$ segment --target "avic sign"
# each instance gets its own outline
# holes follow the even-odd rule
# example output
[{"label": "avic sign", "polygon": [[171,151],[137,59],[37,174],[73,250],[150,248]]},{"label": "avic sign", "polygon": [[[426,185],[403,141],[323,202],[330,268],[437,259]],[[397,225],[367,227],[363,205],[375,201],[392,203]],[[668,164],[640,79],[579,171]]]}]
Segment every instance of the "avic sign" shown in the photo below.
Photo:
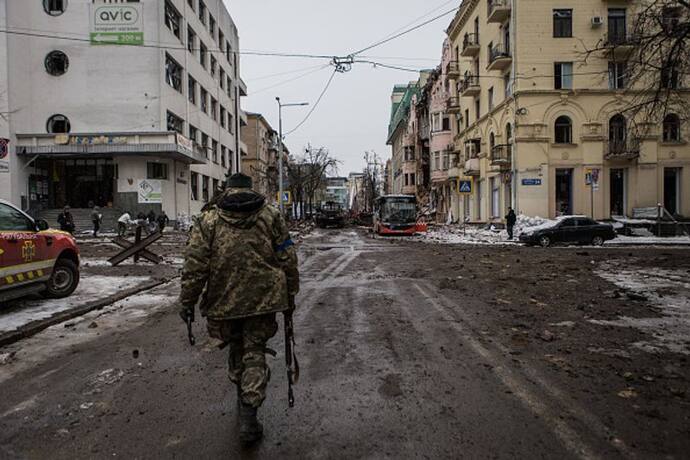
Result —
[{"label": "avic sign", "polygon": [[109,26],[136,25],[139,21],[140,14],[136,7],[132,6],[120,6],[113,5],[109,6],[100,6],[96,8],[94,19],[95,26]]},{"label": "avic sign", "polygon": [[143,45],[144,41],[143,22],[143,4],[139,3],[129,3],[127,4],[118,3],[114,4],[91,4],[91,33],[90,35],[91,43],[95,45]]}]

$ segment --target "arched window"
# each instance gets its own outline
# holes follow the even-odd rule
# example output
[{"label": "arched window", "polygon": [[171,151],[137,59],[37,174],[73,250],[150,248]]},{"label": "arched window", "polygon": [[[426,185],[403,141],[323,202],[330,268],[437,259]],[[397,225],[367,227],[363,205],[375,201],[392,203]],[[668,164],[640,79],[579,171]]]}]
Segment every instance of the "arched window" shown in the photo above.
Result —
[{"label": "arched window", "polygon": [[490,152],[493,152],[494,148],[496,144],[495,143],[495,135],[492,131],[492,133],[490,133]]},{"label": "arched window", "polygon": [[555,143],[560,144],[573,144],[572,131],[572,123],[571,119],[567,116],[561,116],[556,119],[555,124]]},{"label": "arched window", "polygon": [[664,118],[663,125],[663,142],[678,142],[681,140],[680,129],[680,118],[675,114],[669,114]]},{"label": "arched window", "polygon": [[507,144],[511,144],[512,142],[512,125],[509,123],[507,123],[505,128],[506,138],[506,142]]},{"label": "arched window", "polygon": [[616,114],[610,119],[609,124],[609,141],[613,144],[624,144],[627,138],[627,122],[624,116],[620,114]]},{"label": "arched window", "polygon": [[50,117],[47,122],[46,128],[48,133],[69,133],[71,129],[71,126],[68,118],[63,115],[58,114]]}]

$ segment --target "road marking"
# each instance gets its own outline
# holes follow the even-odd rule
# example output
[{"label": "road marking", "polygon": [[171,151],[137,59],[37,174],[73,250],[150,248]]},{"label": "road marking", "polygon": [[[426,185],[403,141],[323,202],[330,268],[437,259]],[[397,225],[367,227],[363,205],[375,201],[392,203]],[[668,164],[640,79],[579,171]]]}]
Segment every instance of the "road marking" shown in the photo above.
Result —
[{"label": "road marking", "polygon": [[514,393],[523,403],[526,407],[545,421],[545,425],[561,440],[565,447],[578,456],[585,459],[595,459],[600,457],[578,434],[576,430],[570,426],[547,406],[539,396],[535,394],[519,381],[511,370],[506,367],[502,360],[472,336],[470,332],[458,322],[458,318],[453,315],[420,286],[416,282],[414,286],[427,301],[440,313],[450,326],[457,330],[462,336],[463,340],[480,356],[492,365],[493,371],[500,381]]}]

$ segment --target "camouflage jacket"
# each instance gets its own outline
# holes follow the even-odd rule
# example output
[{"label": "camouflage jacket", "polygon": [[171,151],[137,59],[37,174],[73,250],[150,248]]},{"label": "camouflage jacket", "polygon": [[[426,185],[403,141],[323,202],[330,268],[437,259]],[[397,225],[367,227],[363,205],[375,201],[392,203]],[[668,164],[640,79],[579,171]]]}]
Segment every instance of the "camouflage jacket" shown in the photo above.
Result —
[{"label": "camouflage jacket", "polygon": [[265,204],[264,197],[252,191],[230,189],[221,196],[217,203],[199,217],[194,224],[186,251],[181,284],[180,302],[184,307],[194,306],[201,297],[200,307],[202,315],[215,320],[228,320],[288,310],[288,295],[296,295],[299,290],[299,277],[296,252],[291,240],[285,221],[278,210]]}]

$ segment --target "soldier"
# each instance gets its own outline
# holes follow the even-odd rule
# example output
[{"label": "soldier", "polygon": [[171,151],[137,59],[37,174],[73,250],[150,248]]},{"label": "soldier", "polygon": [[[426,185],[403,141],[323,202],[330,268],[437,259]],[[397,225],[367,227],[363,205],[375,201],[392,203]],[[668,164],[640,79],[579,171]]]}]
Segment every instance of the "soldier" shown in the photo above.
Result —
[{"label": "soldier", "polygon": [[264,401],[270,373],[266,363],[267,341],[277,333],[276,313],[294,310],[294,297],[299,291],[299,277],[296,252],[283,217],[277,209],[266,204],[263,196],[253,191],[251,177],[236,173],[227,180],[227,189],[212,207],[201,214],[194,224],[186,251],[181,284],[180,302],[183,306],[180,315],[186,322],[187,315],[192,314],[199,297],[201,314],[206,317],[209,335],[229,345],[229,378],[236,385],[240,410],[240,438],[243,443],[252,443],[261,440],[263,429],[257,418],[257,410]]}]

